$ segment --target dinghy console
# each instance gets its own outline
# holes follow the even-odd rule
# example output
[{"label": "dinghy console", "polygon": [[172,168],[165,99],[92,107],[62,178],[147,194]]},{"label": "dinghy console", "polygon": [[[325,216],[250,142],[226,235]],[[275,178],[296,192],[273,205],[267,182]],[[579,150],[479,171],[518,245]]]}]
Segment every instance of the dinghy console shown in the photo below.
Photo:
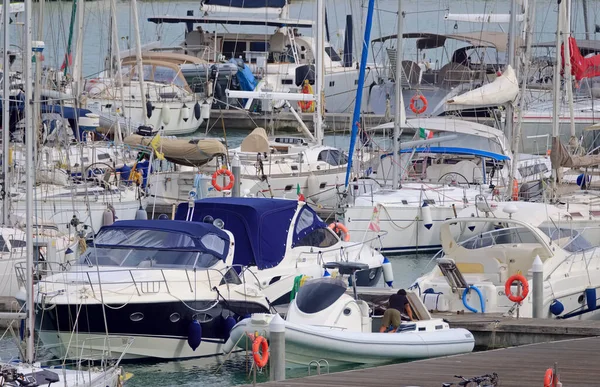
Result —
[{"label": "dinghy console", "polygon": [[[356,297],[356,288],[354,287],[354,298],[345,293],[348,286],[346,282],[339,278],[325,277],[307,281],[299,290],[287,313],[286,321],[298,324],[304,324],[356,332],[371,332],[371,320],[369,307],[366,302]],[[323,265],[329,269],[337,269],[341,275],[351,275],[353,285],[354,283],[354,272],[366,269],[368,265],[352,262],[334,262]]]}]

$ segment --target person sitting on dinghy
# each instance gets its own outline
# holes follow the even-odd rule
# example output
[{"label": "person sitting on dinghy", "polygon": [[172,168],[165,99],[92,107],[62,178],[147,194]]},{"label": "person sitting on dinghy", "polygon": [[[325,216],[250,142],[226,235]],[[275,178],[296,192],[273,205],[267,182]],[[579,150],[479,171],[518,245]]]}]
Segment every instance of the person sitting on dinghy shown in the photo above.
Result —
[{"label": "person sitting on dinghy", "polygon": [[391,326],[390,332],[395,332],[400,325],[402,320],[407,321],[413,321],[413,316],[411,308],[404,289],[400,289],[397,293],[390,296],[388,303],[389,303],[389,307],[385,312],[382,321],[382,325],[380,328],[380,333],[385,333]]}]

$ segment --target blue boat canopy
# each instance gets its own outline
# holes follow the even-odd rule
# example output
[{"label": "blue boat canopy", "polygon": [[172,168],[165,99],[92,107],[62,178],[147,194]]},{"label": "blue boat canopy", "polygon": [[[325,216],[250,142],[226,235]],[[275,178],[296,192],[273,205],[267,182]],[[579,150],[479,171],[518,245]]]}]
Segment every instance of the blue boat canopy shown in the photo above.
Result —
[{"label": "blue boat canopy", "polygon": [[281,8],[286,5],[287,0],[203,0],[202,3],[208,5],[225,6],[229,7],[242,8],[271,8]]},{"label": "blue boat canopy", "polygon": [[[414,149],[415,153],[441,153],[446,154],[469,155],[488,158],[498,161],[504,161],[509,160],[509,156],[493,152],[469,148],[453,147],[421,147]],[[408,148],[400,151],[400,153],[411,153],[413,152],[413,148]],[[387,153],[380,156],[381,159],[392,156],[392,153]]]},{"label": "blue boat canopy", "polygon": [[163,250],[174,250],[192,252],[207,252],[224,261],[229,251],[230,239],[227,233],[211,224],[201,223],[194,223],[172,220],[127,220],[123,221],[117,221],[111,225],[102,227],[94,239],[94,247],[101,248],[120,248]]},{"label": "blue boat canopy", "polygon": [[193,222],[202,222],[205,217],[218,218],[224,221],[224,228],[234,235],[236,245],[233,263],[238,265],[249,266],[256,266],[260,269],[267,269],[278,265],[284,258],[290,230],[293,226],[291,247],[295,246],[297,242],[316,229],[328,227],[308,205],[302,206],[294,225],[292,221],[298,209],[298,202],[294,200],[261,198],[207,198],[195,201],[193,209],[189,209],[188,203],[179,204],[175,218],[179,220],[188,219],[188,208]]}]

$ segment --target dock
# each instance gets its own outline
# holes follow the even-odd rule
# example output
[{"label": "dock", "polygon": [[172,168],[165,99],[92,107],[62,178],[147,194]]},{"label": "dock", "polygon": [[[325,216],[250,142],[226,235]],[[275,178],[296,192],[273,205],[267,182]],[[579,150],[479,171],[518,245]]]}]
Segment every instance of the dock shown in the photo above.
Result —
[{"label": "dock", "polygon": [[476,348],[485,349],[492,349],[510,347],[529,344],[544,343],[554,341],[600,336],[600,321],[564,319],[542,319],[506,317],[501,314],[479,314],[433,313],[432,317],[446,319],[451,327],[468,329],[474,335]]},{"label": "dock", "polygon": [[453,375],[461,375],[467,378],[495,372],[499,375],[499,385],[505,387],[542,386],[546,369],[553,367],[556,361],[561,383],[565,386],[600,386],[600,368],[597,361],[600,350],[600,337],[594,337],[528,345],[424,360],[306,377],[278,382],[270,382],[259,384],[265,387],[305,386],[324,387],[342,386],[347,387],[415,386],[428,387],[438,387],[447,382],[459,382]]}]

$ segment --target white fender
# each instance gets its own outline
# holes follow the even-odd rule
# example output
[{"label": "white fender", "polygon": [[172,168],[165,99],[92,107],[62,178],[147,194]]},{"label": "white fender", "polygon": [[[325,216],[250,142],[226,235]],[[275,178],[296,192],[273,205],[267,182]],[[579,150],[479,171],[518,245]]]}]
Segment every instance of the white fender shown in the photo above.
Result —
[{"label": "white fender", "polygon": [[187,122],[191,115],[191,112],[189,107],[188,107],[184,104],[181,110],[181,115],[184,122]]},{"label": "white fender", "polygon": [[314,174],[310,174],[307,179],[307,199],[309,199],[316,204],[319,200],[319,196],[318,195],[320,192],[320,187],[319,189],[320,184],[318,179]]},{"label": "white fender", "polygon": [[429,230],[433,225],[433,223],[431,213],[431,209],[427,202],[423,202],[423,204],[421,208],[421,221],[422,221],[425,228]]},{"label": "white fender", "polygon": [[161,117],[164,124],[164,125],[168,125],[170,121],[171,117],[171,110],[169,106],[168,105],[164,105],[162,108]]},{"label": "white fender", "polygon": [[393,274],[393,270],[391,262],[389,261],[387,257],[384,257],[384,259],[382,265],[383,274],[385,283],[390,287],[392,287],[394,279]]},{"label": "white fender", "polygon": [[210,113],[211,105],[207,103],[203,103],[201,106],[201,110],[200,119],[204,120],[208,120],[210,117]]}]

